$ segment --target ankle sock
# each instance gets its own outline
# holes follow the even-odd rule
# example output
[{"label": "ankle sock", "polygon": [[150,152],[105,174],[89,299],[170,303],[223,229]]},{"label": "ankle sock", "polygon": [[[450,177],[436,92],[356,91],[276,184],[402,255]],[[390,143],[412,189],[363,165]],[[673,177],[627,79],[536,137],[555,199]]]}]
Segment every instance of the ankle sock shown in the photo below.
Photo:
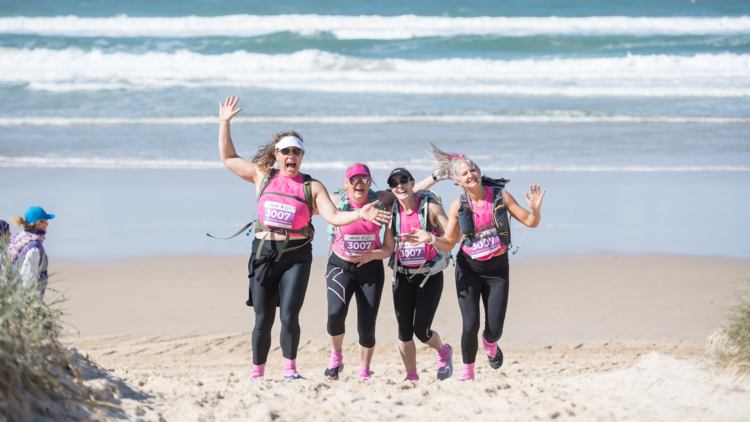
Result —
[{"label": "ankle sock", "polygon": [[254,363],[251,378],[252,379],[262,378],[264,376],[265,364],[259,365],[255,365]]},{"label": "ankle sock", "polygon": [[285,377],[292,376],[296,377],[299,376],[299,375],[296,369],[296,359],[292,359],[292,360],[284,358],[284,375]]},{"label": "ankle sock", "polygon": [[404,381],[414,381],[419,380],[419,377],[417,373],[417,370],[415,370],[407,372],[407,375]]},{"label": "ankle sock", "polygon": [[459,381],[474,380],[474,363],[470,364],[463,363],[463,367],[461,373],[458,379]]},{"label": "ankle sock", "polygon": [[362,380],[369,380],[371,377],[370,367],[368,366],[360,365],[359,370],[359,378]]},{"label": "ankle sock", "polygon": [[342,364],[343,358],[342,353],[342,349],[337,350],[339,351],[334,351],[331,353],[331,357],[328,366],[329,369],[333,369],[338,367]]},{"label": "ankle sock", "polygon": [[483,335],[482,336],[483,344],[485,349],[488,356],[494,359],[497,353],[497,342],[490,343],[485,339]]}]

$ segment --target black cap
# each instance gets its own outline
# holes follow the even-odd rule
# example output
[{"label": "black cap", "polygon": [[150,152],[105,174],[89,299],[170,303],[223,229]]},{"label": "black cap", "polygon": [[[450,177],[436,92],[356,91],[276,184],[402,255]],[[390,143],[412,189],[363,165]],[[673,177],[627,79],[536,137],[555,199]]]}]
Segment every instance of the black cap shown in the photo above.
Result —
[{"label": "black cap", "polygon": [[393,169],[387,179],[387,181],[390,181],[391,177],[398,174],[404,175],[408,177],[409,179],[414,180],[414,179],[411,173],[406,169],[402,167],[401,167]]}]

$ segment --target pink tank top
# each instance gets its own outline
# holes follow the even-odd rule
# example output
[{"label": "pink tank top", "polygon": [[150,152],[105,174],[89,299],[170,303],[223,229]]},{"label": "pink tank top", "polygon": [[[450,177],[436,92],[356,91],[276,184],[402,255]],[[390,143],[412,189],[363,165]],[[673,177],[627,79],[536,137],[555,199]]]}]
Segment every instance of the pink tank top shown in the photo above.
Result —
[{"label": "pink tank top", "polygon": [[[308,225],[311,218],[308,208],[305,202],[292,198],[273,194],[280,193],[288,195],[292,195],[304,200],[303,176],[301,175],[291,178],[277,173],[268,185],[264,191],[264,195],[260,197],[258,205],[258,210],[260,221],[267,227],[284,229],[299,230]],[[290,232],[289,236],[303,236],[298,233],[294,234]]]},{"label": "pink tank top", "polygon": [[[379,237],[380,227],[376,224],[362,219],[348,225],[338,227],[334,229],[334,239],[333,250],[339,255],[345,257],[357,256],[365,253],[370,250],[380,247],[380,241]],[[361,204],[354,202],[347,192],[347,195],[352,209],[361,209],[366,203]]]},{"label": "pink tank top", "polygon": [[[435,251],[433,246],[425,243],[417,245],[413,245],[406,243],[401,243],[399,251],[399,261],[406,267],[417,267],[432,260],[437,256],[437,252]],[[401,208],[400,215],[400,233],[404,234],[412,232],[413,228],[417,228],[421,229],[421,225],[419,220],[419,216],[416,210],[418,210],[421,197],[417,197],[415,210],[408,214]]]},{"label": "pink tank top", "polygon": [[[481,261],[485,261],[490,259],[495,256],[502,254],[506,247],[500,242],[498,235],[495,233],[491,235],[488,234],[474,241],[470,248],[462,244],[461,249],[472,258]],[[475,228],[478,229],[489,224],[494,222],[494,213],[492,196],[493,192],[491,187],[486,187],[486,197],[482,204],[478,206],[472,204]],[[483,233],[475,233],[480,237]],[[494,224],[489,230],[494,229]]]}]

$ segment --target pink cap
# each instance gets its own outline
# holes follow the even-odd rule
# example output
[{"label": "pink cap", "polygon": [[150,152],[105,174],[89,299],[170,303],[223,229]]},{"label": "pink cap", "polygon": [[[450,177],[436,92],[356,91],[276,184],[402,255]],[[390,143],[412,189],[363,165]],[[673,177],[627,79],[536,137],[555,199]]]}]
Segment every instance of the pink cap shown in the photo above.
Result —
[{"label": "pink cap", "polygon": [[354,164],[347,169],[346,174],[346,178],[348,179],[355,175],[359,174],[363,174],[369,176],[371,176],[369,168],[366,165],[362,164]]}]

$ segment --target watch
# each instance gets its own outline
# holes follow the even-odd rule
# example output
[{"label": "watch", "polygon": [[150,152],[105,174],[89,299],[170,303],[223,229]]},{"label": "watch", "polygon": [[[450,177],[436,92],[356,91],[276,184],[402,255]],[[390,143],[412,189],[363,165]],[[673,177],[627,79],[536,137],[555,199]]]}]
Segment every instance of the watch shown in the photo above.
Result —
[{"label": "watch", "polygon": [[432,178],[434,182],[438,182],[438,178],[435,176],[434,171],[431,175]]}]

